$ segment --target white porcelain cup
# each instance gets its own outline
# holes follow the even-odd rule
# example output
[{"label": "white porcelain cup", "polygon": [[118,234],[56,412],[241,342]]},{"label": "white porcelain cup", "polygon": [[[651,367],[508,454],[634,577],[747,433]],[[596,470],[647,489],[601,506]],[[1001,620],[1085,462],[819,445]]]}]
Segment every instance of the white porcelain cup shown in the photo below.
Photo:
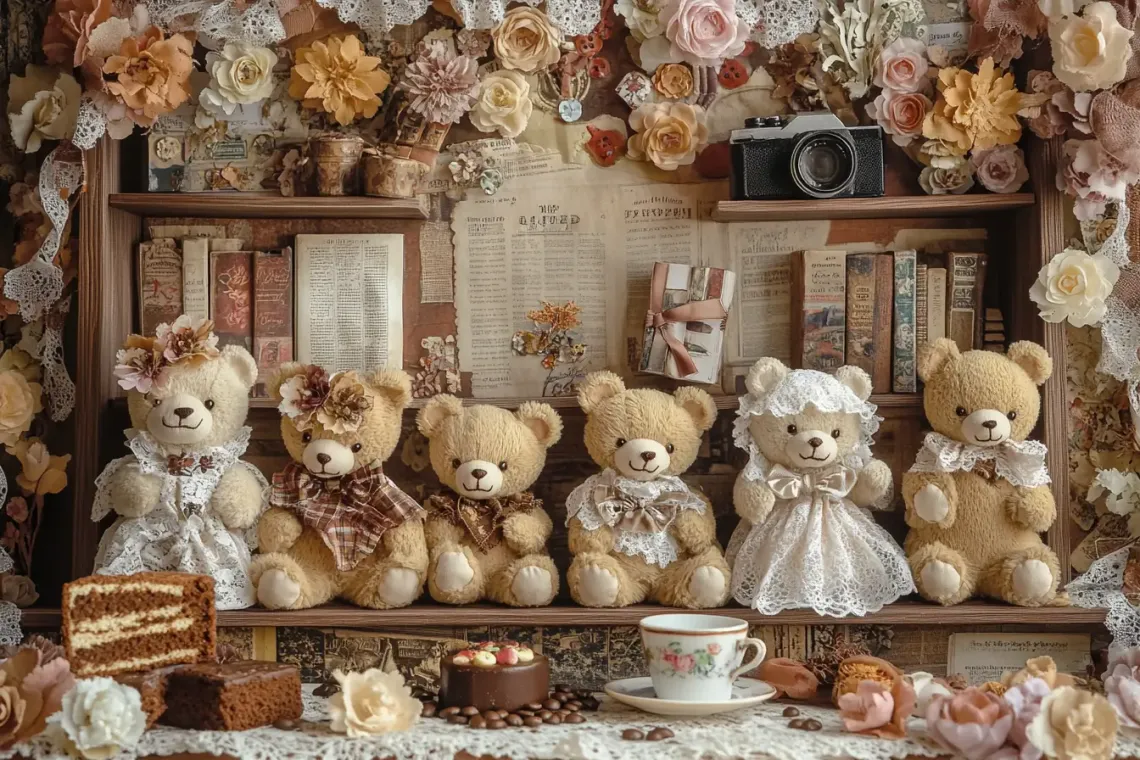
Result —
[{"label": "white porcelain cup", "polygon": [[[765,657],[767,647],[761,640],[748,637],[748,623],[742,619],[708,614],[665,614],[643,618],[639,624],[647,665],[657,697],[666,700],[695,702],[726,701],[731,699],[733,682],[741,675],[755,669]],[[746,656],[753,647],[756,652],[750,657]]]}]

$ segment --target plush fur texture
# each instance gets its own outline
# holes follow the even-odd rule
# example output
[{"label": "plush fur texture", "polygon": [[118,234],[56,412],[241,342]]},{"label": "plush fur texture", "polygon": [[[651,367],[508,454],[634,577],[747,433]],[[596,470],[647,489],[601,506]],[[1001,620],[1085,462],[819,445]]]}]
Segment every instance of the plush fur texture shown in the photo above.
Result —
[{"label": "plush fur texture", "polygon": [[[221,445],[233,439],[244,425],[248,411],[248,394],[256,379],[256,363],[248,352],[238,346],[226,346],[219,357],[193,365],[180,364],[170,368],[163,388],[147,394],[128,392],[128,406],[133,429],[148,431],[161,444],[163,452],[171,455]],[[228,529],[246,529],[253,525],[264,507],[261,483],[246,468],[234,466],[225,472],[212,495],[210,507]],[[159,477],[139,472],[135,467],[118,469],[109,487],[116,513],[128,517],[142,517],[157,507],[161,484]]]},{"label": "plush fur texture", "polygon": [[[854,414],[820,412],[813,404],[794,416],[778,417],[771,415],[752,416],[748,429],[761,454],[772,464],[779,464],[797,473],[830,466],[848,456],[859,443],[860,417]],[[737,478],[734,488],[734,508],[742,518],[756,525],[768,518],[776,498],[766,482],[747,480],[742,473]],[[858,474],[856,485],[848,496],[857,506],[870,507],[891,491],[893,480],[889,466],[879,460],[871,459]],[[763,358],[753,365],[746,379],[746,386],[750,393],[758,395],[771,391],[790,370],[777,359]],[[854,366],[845,366],[836,371],[836,377],[863,401],[870,397],[871,381],[866,372]]]},{"label": "plush fur texture", "polygon": [[[1043,544],[1040,534],[1051,526],[1057,514],[1050,486],[1019,488],[998,477],[992,481],[973,473],[907,473],[902,480],[909,534],[904,544],[920,594],[933,601],[952,606],[978,593],[1022,606],[1067,605],[1066,597],[1057,591],[1061,568],[1056,554]],[[1052,360],[1041,346],[1026,341],[1013,344],[1005,355],[984,351],[960,352],[953,340],[941,339],[920,348],[918,372],[925,384],[924,408],[932,429],[957,441],[974,444],[983,433],[1023,442],[1035,426],[1041,408],[1038,387],[1052,374]]]},{"label": "plush fur texture", "polygon": [[[529,490],[543,470],[547,450],[561,438],[562,420],[550,405],[527,401],[515,412],[488,405],[463,406],[461,400],[449,395],[435,395],[417,415],[418,430],[428,439],[430,463],[440,482],[457,494],[478,501],[512,496]],[[502,540],[484,552],[464,529],[441,516],[429,514],[425,529],[430,557],[427,586],[433,599],[450,605],[489,600],[514,606],[548,606],[559,590],[559,575],[546,547],[553,525],[548,513],[540,508],[508,515],[502,526]]]},{"label": "plush fur texture", "polygon": [[[567,576],[572,596],[580,604],[597,607],[620,607],[648,600],[671,606],[694,608],[720,607],[728,600],[730,571],[716,538],[715,516],[708,500],[703,515],[691,510],[682,511],[668,529],[678,545],[678,560],[663,569],[614,550],[612,529],[604,527],[588,532],[576,518],[569,523],[569,547],[574,557]],[[587,414],[584,439],[591,457],[601,467],[614,469],[624,476],[647,481],[662,475],[682,475],[695,462],[703,435],[717,418],[712,396],[697,388],[685,385],[670,395],[657,390],[626,389],[620,377],[609,371],[590,373],[579,387],[579,404]],[[646,472],[650,462],[659,468],[651,473]],[[653,452],[651,460],[643,460],[642,454]]]},{"label": "plush fur texture", "polygon": [[[350,571],[339,572],[332,554],[317,531],[304,526],[292,512],[279,508],[270,508],[257,524],[262,555],[254,559],[250,576],[258,588],[258,599],[264,606],[275,609],[301,609],[319,605],[338,597],[365,608],[386,609],[407,606],[421,596],[428,563],[423,522],[415,518],[385,532],[376,550]],[[313,470],[313,452],[327,453],[338,467],[338,476],[378,461],[386,461],[396,449],[401,429],[402,414],[411,399],[411,380],[403,371],[381,370],[361,378],[373,405],[358,430],[338,435],[315,422],[309,430],[299,431],[288,416],[281,417],[281,435],[292,458]],[[279,401],[281,384],[305,370],[303,365],[290,363],[268,384],[272,396]]]}]

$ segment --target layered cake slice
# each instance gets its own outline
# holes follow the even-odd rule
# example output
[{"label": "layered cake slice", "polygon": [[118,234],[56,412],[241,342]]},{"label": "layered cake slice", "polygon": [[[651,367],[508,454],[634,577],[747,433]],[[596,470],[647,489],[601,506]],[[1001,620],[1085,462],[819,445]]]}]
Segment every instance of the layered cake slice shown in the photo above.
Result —
[{"label": "layered cake slice", "polygon": [[64,585],[62,605],[62,637],[72,671],[78,677],[107,676],[177,664],[190,664],[214,659],[216,644],[216,623],[214,582],[209,576],[174,573],[140,573],[127,576],[99,575],[85,577]]}]

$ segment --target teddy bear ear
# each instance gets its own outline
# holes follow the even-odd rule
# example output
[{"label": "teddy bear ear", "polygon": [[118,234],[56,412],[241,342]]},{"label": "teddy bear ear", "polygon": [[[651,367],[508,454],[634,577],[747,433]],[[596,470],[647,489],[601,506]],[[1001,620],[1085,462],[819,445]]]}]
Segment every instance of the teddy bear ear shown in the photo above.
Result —
[{"label": "teddy bear ear", "polygon": [[858,367],[847,365],[837,369],[835,373],[836,379],[853,391],[860,400],[865,401],[872,395],[872,380],[866,371]]},{"label": "teddy bear ear", "polygon": [[1047,352],[1042,346],[1030,341],[1020,341],[1012,344],[1007,351],[1007,357],[1026,372],[1030,379],[1037,385],[1041,385],[1052,375],[1053,367],[1053,361]]},{"label": "teddy bear ear", "polygon": [[404,408],[411,402],[411,379],[403,370],[387,369],[381,369],[373,373],[367,380],[368,385],[378,394],[386,398],[397,407]]},{"label": "teddy bear ear", "polygon": [[427,403],[418,413],[416,419],[417,429],[429,440],[439,433],[447,419],[461,415],[463,411],[462,401],[453,395],[447,394],[438,394],[430,398]]},{"label": "teddy bear ear", "polygon": [[943,367],[949,362],[957,360],[961,355],[955,340],[948,338],[939,338],[932,342],[921,345],[918,350],[917,367],[917,373],[920,379],[927,382]]},{"label": "teddy bear ear", "polygon": [[282,398],[280,391],[281,386],[285,384],[288,380],[295,376],[305,372],[306,365],[298,362],[286,362],[280,366],[277,372],[269,378],[266,384],[269,395],[274,401],[280,402]]},{"label": "teddy bear ear", "polygon": [[701,432],[707,431],[715,421],[717,412],[715,404],[710,394],[699,388],[692,386],[682,386],[674,391],[674,401],[687,413],[692,417],[696,425]]},{"label": "teddy bear ear", "polygon": [[563,429],[562,419],[554,409],[549,404],[534,402],[526,402],[516,411],[515,415],[535,436],[539,442],[546,448],[550,448],[560,439]]},{"label": "teddy bear ear", "polygon": [[578,386],[578,399],[580,407],[588,414],[606,400],[626,390],[625,385],[621,378],[613,372],[603,370],[589,373]]},{"label": "teddy bear ear", "polygon": [[258,371],[256,362],[252,356],[245,348],[235,345],[226,345],[221,352],[221,356],[235,372],[243,384],[248,388],[252,388],[257,381]]},{"label": "teddy bear ear", "polygon": [[749,369],[745,382],[746,390],[755,395],[763,395],[770,392],[788,374],[789,370],[779,359],[766,357],[760,359]]}]

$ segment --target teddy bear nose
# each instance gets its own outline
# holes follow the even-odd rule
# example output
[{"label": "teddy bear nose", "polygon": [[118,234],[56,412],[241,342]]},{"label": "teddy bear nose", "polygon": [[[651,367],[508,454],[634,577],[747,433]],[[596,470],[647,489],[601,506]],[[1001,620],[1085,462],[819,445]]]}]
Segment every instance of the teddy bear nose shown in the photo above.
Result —
[{"label": "teddy bear nose", "polygon": [[470,472],[477,480],[481,479],[487,475],[486,471],[482,469],[474,469]]},{"label": "teddy bear nose", "polygon": [[817,448],[822,445],[822,440],[817,437],[812,437],[808,442],[813,448]]},{"label": "teddy bear nose", "polygon": [[983,427],[989,430],[993,430],[997,425],[997,420],[987,420],[982,423]]},{"label": "teddy bear nose", "polygon": [[317,460],[320,464],[324,465],[328,464],[331,460],[331,456],[325,453],[319,453],[315,455]]},{"label": "teddy bear nose", "polygon": [[656,455],[656,453],[652,451],[645,451],[640,454],[642,459],[646,462],[648,462],[654,459]]},{"label": "teddy bear nose", "polygon": [[185,407],[174,408],[173,412],[181,421],[191,416],[194,412],[193,408]]}]

